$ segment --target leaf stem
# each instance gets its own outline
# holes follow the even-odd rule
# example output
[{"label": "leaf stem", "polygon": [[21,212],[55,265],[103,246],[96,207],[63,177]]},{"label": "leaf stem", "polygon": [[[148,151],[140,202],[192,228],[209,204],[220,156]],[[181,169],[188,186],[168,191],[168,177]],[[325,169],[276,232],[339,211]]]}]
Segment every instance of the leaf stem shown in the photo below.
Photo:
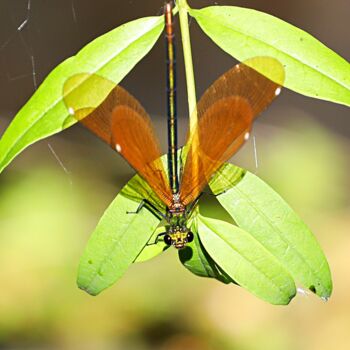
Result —
[{"label": "leaf stem", "polygon": [[188,104],[190,120],[190,132],[192,132],[197,123],[197,114],[196,105],[197,101],[196,96],[195,83],[193,66],[191,44],[189,31],[188,16],[188,11],[189,7],[186,0],[178,0],[177,5],[178,5],[181,33],[183,49],[185,67],[187,90],[188,100]]}]

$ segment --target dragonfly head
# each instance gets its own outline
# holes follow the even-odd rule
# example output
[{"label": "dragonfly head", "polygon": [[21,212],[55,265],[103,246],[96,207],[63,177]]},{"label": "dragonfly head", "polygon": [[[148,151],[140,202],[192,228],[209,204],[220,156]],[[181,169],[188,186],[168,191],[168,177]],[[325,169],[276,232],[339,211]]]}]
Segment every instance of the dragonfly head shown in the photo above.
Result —
[{"label": "dragonfly head", "polygon": [[193,241],[194,237],[193,233],[185,226],[178,226],[174,227],[170,227],[169,231],[168,232],[164,237],[164,241],[167,245],[171,245],[175,247],[177,249],[181,249],[185,247],[187,243],[189,243]]}]

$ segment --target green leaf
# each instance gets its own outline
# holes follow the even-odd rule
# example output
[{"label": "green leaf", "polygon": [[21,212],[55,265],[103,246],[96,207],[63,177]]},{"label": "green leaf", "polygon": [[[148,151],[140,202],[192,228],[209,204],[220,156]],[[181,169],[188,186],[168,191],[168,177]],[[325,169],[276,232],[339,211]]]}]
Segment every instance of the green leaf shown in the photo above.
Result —
[{"label": "green leaf", "polygon": [[[331,275],[327,261],[317,241],[307,226],[300,218],[279,195],[258,177],[247,171],[240,181],[223,193],[218,195],[217,199],[232,217],[237,224],[251,235],[276,257],[291,274],[295,280],[321,297],[327,299],[331,295],[332,289]],[[225,171],[218,173],[218,177],[215,181],[220,184],[220,176],[225,183],[225,172],[237,171],[235,166],[231,164],[226,164]],[[215,187],[211,187],[214,193],[218,193]]]},{"label": "green leaf", "polygon": [[[139,175],[137,174],[124,186],[122,191],[124,196],[139,203],[143,200],[147,199],[147,201],[151,203],[157,210],[164,213],[166,210],[166,206],[158,197],[147,182]],[[167,158],[163,155],[161,158],[164,165]]]},{"label": "green leaf", "polygon": [[185,247],[178,252],[179,258],[182,264],[191,272],[196,275],[201,277],[214,278],[222,282],[227,284],[233,282],[231,278],[223,271],[216,264],[210,256],[206,251],[201,242],[198,235],[196,226],[198,225],[193,224],[191,229],[194,234],[194,240]]},{"label": "green leaf", "polygon": [[[98,38],[83,48],[77,55],[66,60],[52,71],[32,97],[18,113],[0,140],[0,172],[9,164],[11,160],[25,148],[35,142],[60,131],[77,121],[73,118],[69,118],[68,110],[63,100],[63,90],[65,82],[74,75],[81,73],[85,73],[97,75],[103,78],[93,89],[89,89],[88,99],[90,100],[90,106],[96,106],[102,102],[115,85],[119,83],[132,68],[146,55],[153,46],[161,33],[164,25],[163,16],[143,18],[125,24]],[[112,84],[105,83],[109,80]],[[83,89],[78,92],[82,93]]]},{"label": "green leaf", "polygon": [[199,215],[199,232],[200,238],[205,248],[215,262],[233,279],[241,286],[245,288],[260,298],[273,304],[288,304],[295,295],[296,291],[293,279],[291,276],[272,254],[266,249],[251,235],[238,227],[223,221],[207,218]]},{"label": "green leaf", "polygon": [[165,243],[163,239],[158,239],[158,242],[156,243],[157,238],[160,234],[165,232],[165,226],[160,226],[162,227],[158,227],[149,240],[137,257],[134,262],[136,263],[143,262],[147,261],[159,255],[169,248],[169,246]]},{"label": "green leaf", "polygon": [[127,214],[127,212],[134,212],[138,207],[139,203],[126,197],[122,190],[104,213],[89,241],[84,252],[80,262],[77,281],[79,287],[92,295],[96,295],[117,281],[125,272],[130,265],[135,261],[150,239],[158,225],[160,220],[146,208],[142,208],[138,214]]},{"label": "green leaf", "polygon": [[285,86],[301,94],[350,106],[350,64],[341,57],[309,34],[273,16],[251,9],[229,6],[214,6],[196,10],[190,10],[190,14],[195,18],[205,33],[219,46],[229,54],[241,61],[258,56],[267,56],[275,58],[283,64],[286,73]]},{"label": "green leaf", "polygon": [[[137,174],[123,187],[122,192],[123,196],[134,201],[138,203],[146,199],[157,211],[164,213],[166,212],[166,206],[158,197],[147,182],[139,175]],[[170,247],[165,244],[162,237],[155,243],[159,234],[164,233],[167,229],[163,226],[159,226],[150,238],[148,242],[139,253],[134,261],[135,263],[142,262],[149,260],[159,255]],[[168,175],[167,170],[167,154],[161,155],[161,160],[163,164],[166,175]],[[179,150],[178,156],[180,157],[181,151]]]},{"label": "green leaf", "polygon": [[211,179],[210,182],[210,187],[215,195],[220,194],[230,189],[240,182],[244,177],[247,171],[247,170],[233,165],[229,163],[224,163]]}]

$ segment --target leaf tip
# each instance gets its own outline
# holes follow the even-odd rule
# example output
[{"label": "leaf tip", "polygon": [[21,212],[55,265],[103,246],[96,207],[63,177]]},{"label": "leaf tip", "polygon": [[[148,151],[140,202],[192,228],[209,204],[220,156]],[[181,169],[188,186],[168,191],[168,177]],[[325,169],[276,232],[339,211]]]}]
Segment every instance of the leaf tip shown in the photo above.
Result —
[{"label": "leaf tip", "polygon": [[81,283],[78,279],[77,284],[78,288],[90,295],[92,296],[96,296],[101,292],[99,291],[98,291],[92,288],[90,288],[90,286],[83,283]]}]

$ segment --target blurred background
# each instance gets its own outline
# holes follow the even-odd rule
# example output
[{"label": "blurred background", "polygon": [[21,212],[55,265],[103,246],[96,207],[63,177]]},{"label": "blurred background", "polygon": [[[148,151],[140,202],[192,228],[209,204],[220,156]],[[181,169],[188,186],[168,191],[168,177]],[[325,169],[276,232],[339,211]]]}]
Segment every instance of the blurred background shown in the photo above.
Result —
[{"label": "blurred background", "polygon": [[[29,147],[0,175],[0,349],[202,349],[244,349],[350,349],[350,281],[348,272],[350,243],[349,161],[350,141],[350,112],[346,107],[312,99],[284,90],[282,94],[255,124],[256,158],[252,138],[232,161],[257,174],[281,194],[310,226],[325,251],[333,274],[334,292],[327,304],[312,295],[298,295],[288,307],[272,306],[257,299],[243,289],[196,277],[182,267],[173,248],[150,262],[133,265],[118,283],[97,297],[91,297],[76,287],[75,280],[80,255],[99,218],[120,189],[133,174],[132,168],[105,145],[78,125]],[[163,1],[147,0],[122,1],[110,0],[0,0],[0,134],[4,131],[17,112],[53,68],[93,39],[123,23],[139,17],[162,14]],[[242,1],[194,1],[188,1],[191,7],[202,7],[215,4],[245,6],[273,14],[309,32],[346,59],[350,61],[349,26],[350,1],[346,0]],[[164,148],[166,143],[164,41],[161,37],[155,48],[123,81],[122,85],[138,98],[151,115]],[[212,43],[192,20],[191,29],[198,97],[221,74],[236,63]],[[181,45],[178,41],[178,81],[181,141],[185,138],[188,116]],[[209,209],[215,217],[215,208]]]}]

